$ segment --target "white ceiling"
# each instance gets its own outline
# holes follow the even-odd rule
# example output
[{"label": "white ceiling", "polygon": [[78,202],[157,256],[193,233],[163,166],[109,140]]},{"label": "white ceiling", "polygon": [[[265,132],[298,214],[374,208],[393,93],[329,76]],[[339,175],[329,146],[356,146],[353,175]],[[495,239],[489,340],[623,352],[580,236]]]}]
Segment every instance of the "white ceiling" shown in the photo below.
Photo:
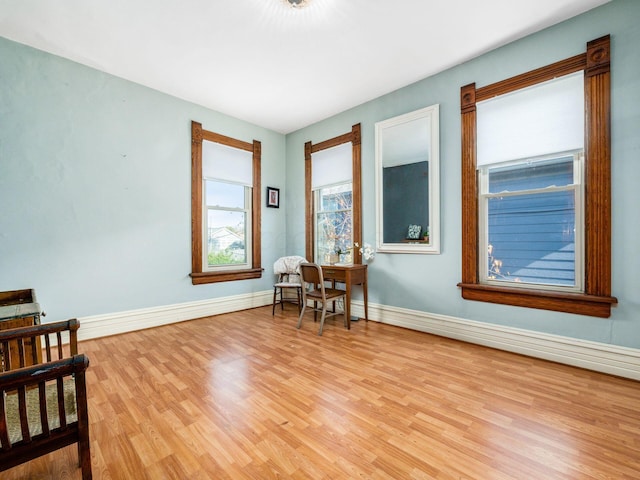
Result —
[{"label": "white ceiling", "polygon": [[282,0],[0,0],[0,36],[55,54],[152,88],[282,133],[291,132],[463,62],[495,48],[608,2],[603,0],[312,0],[307,8],[294,9]]}]

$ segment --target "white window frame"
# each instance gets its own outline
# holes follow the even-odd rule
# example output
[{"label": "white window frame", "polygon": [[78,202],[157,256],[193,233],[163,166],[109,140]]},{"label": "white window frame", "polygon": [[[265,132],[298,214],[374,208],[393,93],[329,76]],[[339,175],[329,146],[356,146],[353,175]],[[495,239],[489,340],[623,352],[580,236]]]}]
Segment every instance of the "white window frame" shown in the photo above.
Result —
[{"label": "white window frame", "polygon": [[[202,264],[203,271],[210,272],[230,270],[235,270],[250,269],[252,266],[252,231],[251,227],[252,209],[252,187],[222,180],[214,178],[203,177],[202,181],[204,194],[202,198],[203,203],[202,208],[203,216],[202,220],[203,228],[203,253]],[[209,265],[208,260],[208,237],[209,233],[208,218],[208,214],[209,210],[221,211],[242,212],[245,214],[245,262],[222,265]],[[207,205],[206,184],[207,180],[222,183],[227,183],[242,186],[244,189],[244,208],[238,208]]]},{"label": "white window frame", "polygon": [[[574,292],[584,292],[584,204],[585,200],[584,185],[584,154],[582,150],[567,152],[562,152],[530,158],[485,165],[478,168],[479,203],[478,208],[479,222],[479,267],[480,283],[490,285],[573,293]],[[510,196],[519,196],[554,192],[573,191],[575,198],[575,285],[567,286],[552,284],[531,283],[506,280],[497,280],[490,278],[488,264],[489,246],[488,205],[491,198]],[[489,173],[491,169],[514,165],[539,162],[573,155],[573,183],[567,185],[523,190],[489,193]]]}]

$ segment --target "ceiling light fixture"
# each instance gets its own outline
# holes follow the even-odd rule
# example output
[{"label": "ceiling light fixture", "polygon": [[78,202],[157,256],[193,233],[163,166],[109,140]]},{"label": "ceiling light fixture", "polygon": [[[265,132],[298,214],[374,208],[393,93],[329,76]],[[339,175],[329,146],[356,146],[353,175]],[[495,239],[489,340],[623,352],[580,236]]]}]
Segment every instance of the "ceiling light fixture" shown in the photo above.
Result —
[{"label": "ceiling light fixture", "polygon": [[286,0],[286,1],[291,7],[296,8],[301,8],[309,4],[309,0]]}]

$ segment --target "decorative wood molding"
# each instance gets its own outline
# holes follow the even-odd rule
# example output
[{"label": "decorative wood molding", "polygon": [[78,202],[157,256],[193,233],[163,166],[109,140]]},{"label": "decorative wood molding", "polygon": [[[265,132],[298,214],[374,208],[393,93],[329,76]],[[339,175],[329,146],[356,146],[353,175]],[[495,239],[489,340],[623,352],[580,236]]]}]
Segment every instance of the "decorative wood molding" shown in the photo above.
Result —
[{"label": "decorative wood molding", "polygon": [[610,316],[610,306],[616,302],[615,298],[595,295],[562,293],[520,288],[497,287],[475,283],[466,284],[462,283],[458,285],[463,289],[463,299],[534,308],[606,318]]},{"label": "decorative wood molding", "polygon": [[476,94],[475,83],[474,83],[461,87],[461,114],[469,113],[476,110]]},{"label": "decorative wood molding", "polygon": [[[587,52],[481,88],[475,88],[475,83],[461,87],[462,198],[462,281],[458,284],[465,299],[586,315],[606,318],[610,316],[611,305],[617,303],[617,299],[611,296],[611,222],[610,135],[610,50],[609,35],[587,43]],[[544,290],[501,287],[479,283],[479,266],[478,197],[476,151],[477,140],[476,121],[476,103],[581,70],[585,71],[585,286],[584,294],[569,294]]]},{"label": "decorative wood molding", "polygon": [[587,78],[597,75],[608,73],[610,72],[610,36],[607,35],[589,42],[587,44],[586,63],[585,74]]},{"label": "decorative wood molding", "polygon": [[567,59],[503,80],[477,89],[475,101],[478,102],[528,87],[585,69],[587,64],[586,54],[584,53]]},{"label": "decorative wood molding", "polygon": [[192,145],[201,145],[202,143],[203,138],[202,127],[200,123],[192,121]]},{"label": "decorative wood molding", "polygon": [[[191,276],[193,285],[259,278],[262,276],[261,259],[261,142],[256,140],[252,142],[247,142],[213,132],[202,129],[202,125],[192,120],[191,192],[191,208],[192,216],[191,241],[192,257]],[[202,154],[202,145],[204,140],[213,142],[252,153],[253,180],[251,229],[252,239],[252,262],[251,269],[233,270],[203,272],[203,216],[202,207],[203,203]]]},{"label": "decorative wood molding", "polygon": [[[361,125],[357,124],[352,127],[352,176],[352,188],[353,214],[352,218],[353,240],[355,244],[362,245],[362,184],[361,161]],[[359,248],[354,248],[352,252],[352,260],[354,264],[362,264],[362,257]]]},{"label": "decorative wood molding", "polygon": [[314,249],[313,240],[315,232],[313,217],[313,204],[312,181],[312,142],[305,142],[305,256],[307,260],[313,262],[314,256]]},{"label": "decorative wood molding", "polygon": [[253,179],[252,202],[252,217],[251,221],[252,227],[252,270],[260,270],[260,276],[250,278],[260,278],[263,269],[261,267],[261,217],[262,207],[261,196],[262,192],[261,183],[261,142],[255,139],[252,144],[252,157]]},{"label": "decorative wood molding", "polygon": [[234,148],[250,152],[254,152],[254,143],[244,141],[220,134],[206,130],[202,130],[202,139]]},{"label": "decorative wood molding", "polygon": [[334,147],[345,143],[354,142],[353,130],[348,133],[311,145],[311,153],[316,153],[319,151]]},{"label": "decorative wood molding", "polygon": [[464,213],[467,209],[477,212],[478,194],[476,176],[476,106],[475,101],[476,95],[475,84],[471,84],[461,88],[461,98],[462,164],[461,179],[462,185],[461,190],[464,209],[462,217],[462,228],[461,232],[463,249],[464,254],[462,258],[462,282],[467,283],[477,283],[478,279],[478,216]]},{"label": "decorative wood molding", "polygon": [[197,285],[242,280],[261,278],[263,270],[262,268],[253,268],[255,269],[235,270],[228,270],[217,272],[209,272],[191,273],[192,283],[193,285]]},{"label": "decorative wood molding", "polygon": [[586,293],[607,297],[611,295],[611,154],[610,87],[610,52],[609,35],[587,43],[587,66],[585,82],[585,127],[586,133],[585,150],[588,161],[585,178],[586,199],[585,210],[585,249]]},{"label": "decorative wood molding", "polygon": [[351,140],[353,145],[361,145],[361,124],[357,124],[352,126],[352,140]]},{"label": "decorative wood molding", "polygon": [[192,121],[192,140],[191,163],[191,240],[192,262],[191,272],[202,272],[202,258],[203,254],[201,237],[202,227],[202,216],[194,213],[200,211],[202,200],[202,143],[203,139],[202,130],[202,124]]}]

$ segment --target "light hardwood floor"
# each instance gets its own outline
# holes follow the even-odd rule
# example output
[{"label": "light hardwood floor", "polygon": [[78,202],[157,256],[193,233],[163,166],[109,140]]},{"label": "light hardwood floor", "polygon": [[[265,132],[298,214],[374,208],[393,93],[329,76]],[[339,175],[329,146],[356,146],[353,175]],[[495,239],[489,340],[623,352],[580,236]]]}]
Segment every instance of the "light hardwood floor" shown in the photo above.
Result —
[{"label": "light hardwood floor", "polygon": [[[78,346],[92,361],[87,376],[93,473],[95,479],[472,479],[480,480],[640,479],[640,383],[377,323],[353,322],[351,331],[344,330],[340,318],[328,321],[320,338],[310,313],[301,330],[295,329],[296,313],[292,307],[271,317],[271,306],[83,342]],[[69,447],[1,474],[1,479],[80,479],[75,447]]]}]

